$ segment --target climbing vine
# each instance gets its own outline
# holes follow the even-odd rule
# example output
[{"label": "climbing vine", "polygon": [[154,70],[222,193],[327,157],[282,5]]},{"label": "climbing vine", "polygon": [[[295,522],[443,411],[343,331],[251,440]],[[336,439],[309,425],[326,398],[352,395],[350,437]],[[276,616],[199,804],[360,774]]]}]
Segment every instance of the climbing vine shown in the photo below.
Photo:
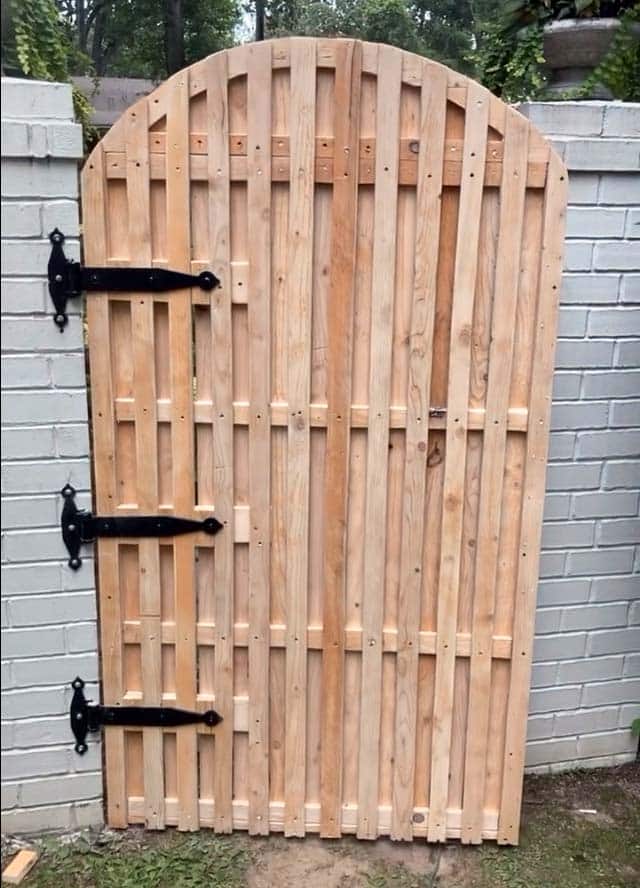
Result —
[{"label": "climbing vine", "polygon": [[620,26],[614,36],[610,50],[585,83],[582,96],[588,96],[596,84],[602,84],[607,87],[615,98],[627,101],[640,101],[640,37],[634,31],[634,26],[640,26],[640,4],[622,14],[620,20]]},{"label": "climbing vine", "polygon": [[484,27],[479,39],[479,49],[472,55],[477,67],[477,76],[486,87],[507,101],[512,102],[535,99],[541,96],[547,82],[544,74],[543,33],[542,28],[527,28],[517,35],[510,34],[499,22]]},{"label": "climbing vine", "polygon": [[509,102],[544,98],[546,85],[543,44],[544,26],[553,20],[565,20],[570,17],[594,19],[603,14],[618,18],[620,22],[606,56],[581,87],[554,98],[578,99],[589,98],[596,86],[605,85],[616,99],[637,102],[640,98],[640,41],[637,31],[640,20],[640,3],[630,4],[626,2],[600,4],[586,0],[513,0],[496,22],[486,23],[480,30],[477,49],[472,55],[479,79],[491,90]]},{"label": "climbing vine", "polygon": [[[9,57],[9,63],[17,66],[24,75],[40,80],[70,82],[70,68],[83,69],[89,74],[91,67],[90,60],[74,49],[72,42],[61,20],[54,0],[11,0],[11,24],[13,40],[4,42],[3,53],[6,47],[12,47],[15,58]],[[91,103],[82,91],[73,85],[72,90],[74,110],[77,119],[82,125],[86,140],[92,136],[93,130],[90,124],[92,109]]]}]

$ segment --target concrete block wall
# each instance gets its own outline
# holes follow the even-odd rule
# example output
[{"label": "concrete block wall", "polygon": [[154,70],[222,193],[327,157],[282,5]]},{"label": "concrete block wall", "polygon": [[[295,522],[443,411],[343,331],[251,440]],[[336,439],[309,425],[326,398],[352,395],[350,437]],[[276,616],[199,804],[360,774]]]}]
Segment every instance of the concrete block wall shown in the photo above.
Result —
[{"label": "concrete block wall", "polygon": [[570,170],[565,269],[559,323],[541,573],[538,602],[527,755],[529,770],[546,771],[575,766],[609,765],[633,759],[638,744],[628,727],[640,714],[640,228],[640,105],[605,102],[528,104],[520,108],[554,143]]},{"label": "concrete block wall", "polygon": [[66,254],[78,258],[78,161],[82,155],[81,129],[74,122],[70,86],[2,78],[2,601],[2,831],[12,832],[75,827],[102,822],[101,745],[93,743],[83,759],[73,752],[68,716],[70,697],[68,683],[78,674],[93,684],[91,696],[96,698],[98,673],[94,573],[90,557],[77,574],[68,569],[59,530],[60,489],[69,480],[89,505],[90,473],[83,335],[78,306],[71,306],[70,323],[62,336],[53,323],[45,276],[50,247],[47,235],[56,225],[67,235]]}]

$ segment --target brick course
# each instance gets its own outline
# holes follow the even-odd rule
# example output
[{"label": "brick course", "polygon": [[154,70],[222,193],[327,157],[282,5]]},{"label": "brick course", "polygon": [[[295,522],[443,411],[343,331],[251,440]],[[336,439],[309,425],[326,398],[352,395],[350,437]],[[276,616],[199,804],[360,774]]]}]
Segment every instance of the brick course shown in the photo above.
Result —
[{"label": "brick course", "polygon": [[638,574],[640,466],[640,274],[640,226],[640,105],[599,102],[577,103],[534,103],[521,109],[559,148],[570,170],[566,270],[562,287],[551,442],[543,536],[543,578],[539,588],[527,763],[535,772],[554,771],[575,765],[592,766],[613,764],[634,758],[637,741],[628,730],[632,720],[640,715],[640,611],[640,578]]},{"label": "brick course", "polygon": [[47,234],[58,225],[70,239],[65,246],[68,256],[78,257],[77,163],[82,154],[80,127],[74,123],[69,86],[2,78],[2,452],[2,738],[2,830],[20,832],[100,824],[102,820],[101,744],[92,742],[89,753],[82,759],[73,752],[68,724],[69,682],[78,672],[89,682],[97,680],[96,609],[92,558],[86,559],[78,576],[69,571],[59,531],[60,489],[68,479],[81,491],[83,504],[88,506],[89,470],[85,373],[81,322],[77,304],[70,303],[71,322],[62,336],[54,325],[44,276],[50,249]]},{"label": "brick course", "polygon": [[[553,140],[570,167],[569,210],[543,542],[529,726],[528,765],[534,771],[553,771],[576,765],[606,765],[633,758],[635,746],[627,726],[640,712],[640,579],[637,568],[640,433],[636,427],[640,385],[640,245],[639,106],[596,102],[533,104],[522,108]],[[82,505],[89,502],[88,434],[82,328],[77,306],[71,305],[70,323],[62,337],[52,323],[43,272],[48,256],[47,232],[57,224],[70,236],[66,253],[78,257],[77,161],[81,153],[79,128],[74,124],[68,86],[3,79],[3,180],[2,203],[3,247],[2,315],[3,339],[3,623],[3,827],[10,831],[81,827],[102,821],[100,744],[81,760],[70,752],[68,722],[69,676],[77,670],[91,683],[98,679],[93,561],[88,556],[79,575],[69,572],[57,529],[60,487],[69,479],[81,492]]]}]

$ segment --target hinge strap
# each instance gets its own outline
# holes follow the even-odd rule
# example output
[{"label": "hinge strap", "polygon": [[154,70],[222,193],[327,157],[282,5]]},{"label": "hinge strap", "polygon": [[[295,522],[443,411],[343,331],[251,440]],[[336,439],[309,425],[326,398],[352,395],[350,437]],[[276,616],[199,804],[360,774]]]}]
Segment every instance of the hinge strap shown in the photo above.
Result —
[{"label": "hinge strap", "polygon": [[68,483],[61,491],[64,502],[61,517],[61,529],[64,542],[70,556],[68,563],[73,570],[78,570],[82,563],[79,553],[82,544],[94,541],[97,537],[167,537],[193,532],[203,532],[213,536],[224,527],[215,517],[209,517],[202,520],[183,518],[171,515],[146,516],[142,515],[95,516],[85,510],[79,510],[75,503],[76,490]]},{"label": "hinge strap", "polygon": [[214,710],[198,712],[175,708],[148,706],[107,706],[89,703],[84,696],[85,683],[79,676],[70,683],[74,691],[70,707],[70,721],[73,734],[76,740],[75,751],[82,756],[88,749],[86,741],[87,733],[99,731],[103,726],[117,725],[122,726],[167,728],[200,723],[212,728],[222,721],[222,717]]},{"label": "hinge strap", "polygon": [[208,292],[220,284],[219,280],[211,271],[204,271],[197,275],[156,267],[88,267],[66,258],[63,248],[65,237],[63,233],[56,228],[49,235],[52,247],[48,265],[48,275],[50,295],[55,308],[54,321],[62,333],[68,322],[66,307],[68,299],[79,296],[83,291],[94,292],[160,292],[197,287]]}]

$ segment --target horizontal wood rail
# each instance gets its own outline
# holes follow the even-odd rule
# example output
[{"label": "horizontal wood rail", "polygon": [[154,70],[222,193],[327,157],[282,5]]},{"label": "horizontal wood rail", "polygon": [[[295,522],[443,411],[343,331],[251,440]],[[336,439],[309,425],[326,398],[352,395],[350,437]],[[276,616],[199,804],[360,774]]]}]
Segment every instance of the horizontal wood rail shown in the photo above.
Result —
[{"label": "horizontal wood rail", "polygon": [[[475,653],[501,659],[510,659],[512,644],[511,637],[495,635],[492,640],[491,650]],[[143,635],[142,623],[138,620],[127,620],[123,622],[124,644],[141,644]],[[199,622],[196,626],[196,639],[199,646],[215,646],[216,630],[215,624]],[[419,631],[419,654],[434,655],[437,651],[437,633],[433,631]],[[345,628],[345,651],[362,651],[362,628]],[[471,657],[472,638],[470,633],[456,633],[456,657]],[[270,646],[275,647],[285,647],[287,626],[279,624],[270,624]],[[309,649],[321,650],[323,645],[323,630],[321,626],[310,626],[307,630],[307,645]],[[383,634],[383,651],[391,653],[398,651],[398,633],[396,629],[384,629]],[[235,623],[234,628],[234,645],[245,648],[248,644],[249,627],[247,623]],[[176,627],[174,622],[164,620],[161,625],[162,644],[176,644]],[[205,697],[210,702],[214,698]]]},{"label": "horizontal wood rail", "polygon": [[[249,701],[247,695],[235,695],[233,699],[233,732],[240,734],[248,732],[248,715]],[[143,704],[144,696],[143,691],[129,690],[123,694],[122,704],[127,706]],[[194,707],[195,711],[202,712],[213,707],[216,701],[214,696],[198,694]],[[168,708],[176,707],[176,692],[164,692],[161,697],[161,705]],[[212,729],[203,723],[196,723],[192,728],[199,734],[211,734]],[[132,732],[139,731],[140,727],[132,726],[122,726],[125,731]]]},{"label": "horizontal wood rail", "polygon": [[[341,831],[346,834],[355,834],[357,826],[358,805],[343,804],[341,811]],[[244,830],[248,829],[248,800],[234,799],[232,804],[233,808],[233,828]],[[215,802],[211,799],[200,799],[198,804],[200,826],[211,828],[215,826]],[[269,829],[278,833],[284,831],[284,803],[271,801],[269,805]],[[413,833],[415,837],[426,838],[429,809],[425,807],[413,807]],[[145,823],[145,806],[143,797],[128,796],[128,815],[130,823]],[[305,829],[312,833],[320,832],[320,803],[305,803]],[[453,808],[446,810],[447,834],[454,838],[460,838],[462,830],[462,810]],[[487,808],[483,813],[482,824],[483,834],[490,839],[496,838],[498,831],[498,813]],[[166,825],[176,825],[178,821],[178,799],[167,796],[164,800]],[[378,809],[378,821],[381,834],[389,834],[391,827],[392,806],[380,805]]]},{"label": "horizontal wood rail", "polygon": [[[125,152],[107,151],[105,155],[105,171],[108,179],[126,179],[127,167]],[[545,188],[547,169],[547,161],[528,162],[526,176],[526,185],[530,188]],[[403,186],[417,185],[418,177],[418,163],[416,159],[399,159],[398,174],[398,185]],[[315,182],[319,184],[333,184],[334,178],[333,157],[315,157]],[[208,181],[209,176],[207,155],[191,153],[189,157],[190,177],[192,181]],[[443,166],[443,185],[451,187],[459,186],[462,179],[462,159],[445,160]],[[271,177],[273,182],[286,182],[290,180],[289,156],[273,156],[271,160]],[[229,173],[231,181],[246,181],[248,177],[248,161],[246,155],[230,155]],[[149,173],[151,180],[165,180],[167,174],[166,153],[151,153],[149,157]],[[502,180],[502,161],[487,161],[484,167],[484,186],[499,187]],[[359,157],[358,181],[362,185],[373,184],[375,180],[375,159]]]},{"label": "horizontal wood rail", "polygon": [[[134,398],[123,398],[115,399],[115,413],[117,422],[133,422],[135,418],[136,406]],[[528,413],[526,408],[509,408],[507,416],[507,430],[517,432],[527,431]],[[194,403],[194,419],[197,424],[214,423],[214,407],[211,401],[197,399]],[[271,402],[271,426],[287,427],[289,420],[289,405],[285,402]],[[311,404],[309,410],[309,420],[311,427],[323,428],[327,426],[327,404]],[[354,404],[351,408],[351,427],[356,428],[367,428],[369,419],[369,406]],[[486,420],[486,411],[482,408],[469,408],[466,427],[471,430],[483,430]],[[406,406],[391,406],[389,410],[389,427],[393,429],[401,429],[406,427]],[[432,429],[446,429],[447,420],[445,408],[432,407],[428,420],[428,427]],[[250,404],[246,402],[234,402],[234,425],[249,425]],[[157,399],[157,422],[171,422],[172,402],[167,399]]]},{"label": "horizontal wood rail", "polygon": [[[399,160],[416,161],[420,153],[421,144],[419,139],[401,138],[399,142]],[[315,158],[333,159],[335,155],[335,138],[327,136],[315,138]],[[273,135],[271,141],[271,156],[276,157],[290,157],[290,137],[286,135]],[[208,137],[206,133],[192,132],[189,137],[190,155],[206,155],[208,151]],[[463,157],[463,139],[445,139],[444,148],[445,161],[461,161]],[[230,156],[247,156],[247,134],[233,133],[228,138]],[[504,145],[502,140],[488,140],[485,158],[487,163],[503,161]],[[149,134],[149,153],[162,155],[166,154],[166,132],[154,132]],[[374,160],[376,155],[376,138],[359,138],[359,157],[365,160]],[[529,149],[528,161],[532,163],[545,163],[549,157],[549,149],[547,145],[534,145]]]}]

